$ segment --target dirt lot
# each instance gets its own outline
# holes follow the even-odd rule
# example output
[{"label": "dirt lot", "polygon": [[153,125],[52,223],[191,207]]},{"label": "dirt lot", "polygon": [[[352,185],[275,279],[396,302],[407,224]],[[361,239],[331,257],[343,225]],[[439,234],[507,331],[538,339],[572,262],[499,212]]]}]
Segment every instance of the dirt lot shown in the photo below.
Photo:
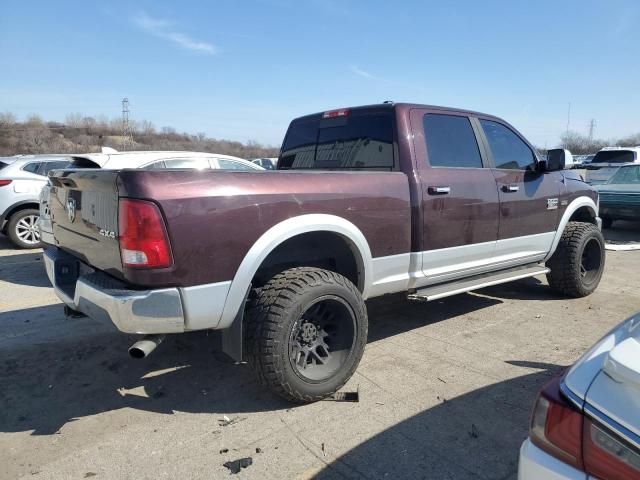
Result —
[{"label": "dirt lot", "polygon": [[[640,251],[607,251],[607,267],[599,290],[587,299],[569,300],[552,295],[543,278],[530,279],[424,304],[407,302],[401,295],[369,302],[370,338],[361,366],[344,391],[359,391],[359,403],[324,401],[308,406],[291,406],[259,387],[247,366],[235,366],[216,359],[213,336],[200,332],[168,339],[148,360],[130,360],[125,351],[134,339],[88,319],[65,320],[60,303],[49,288],[40,253],[13,250],[3,237],[0,244],[0,478],[95,478],[99,479],[224,478],[232,476],[222,463],[249,456],[254,463],[234,477],[263,479],[304,478],[471,478],[516,479],[518,448],[526,436],[529,412],[538,389],[617,323],[640,308]],[[620,225],[615,238],[640,238],[639,225]]]}]

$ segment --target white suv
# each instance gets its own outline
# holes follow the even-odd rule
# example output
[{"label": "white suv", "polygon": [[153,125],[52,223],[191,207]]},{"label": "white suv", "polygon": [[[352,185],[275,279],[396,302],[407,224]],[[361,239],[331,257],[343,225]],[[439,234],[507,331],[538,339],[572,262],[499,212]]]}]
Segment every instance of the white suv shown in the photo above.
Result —
[{"label": "white suv", "polygon": [[18,248],[37,248],[42,246],[39,232],[37,228],[39,195],[41,190],[47,183],[47,175],[50,170],[64,168],[69,165],[70,159],[64,156],[40,155],[6,157],[0,158],[0,231],[9,237]]}]

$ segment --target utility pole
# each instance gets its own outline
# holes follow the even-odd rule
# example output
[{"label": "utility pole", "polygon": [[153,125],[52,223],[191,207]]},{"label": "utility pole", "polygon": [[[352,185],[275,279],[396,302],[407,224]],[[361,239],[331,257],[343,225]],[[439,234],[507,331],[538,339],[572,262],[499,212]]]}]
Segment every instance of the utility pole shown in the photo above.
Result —
[{"label": "utility pole", "polygon": [[122,101],[122,131],[124,151],[132,147],[134,142],[130,124],[129,119],[129,101],[126,96]]},{"label": "utility pole", "polygon": [[593,139],[594,130],[596,126],[596,122],[595,119],[591,119],[589,123],[589,141],[592,141]]}]

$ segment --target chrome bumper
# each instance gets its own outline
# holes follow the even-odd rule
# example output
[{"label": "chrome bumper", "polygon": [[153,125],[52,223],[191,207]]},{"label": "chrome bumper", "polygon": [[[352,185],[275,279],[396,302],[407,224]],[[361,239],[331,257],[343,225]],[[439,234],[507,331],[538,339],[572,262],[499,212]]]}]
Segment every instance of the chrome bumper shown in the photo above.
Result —
[{"label": "chrome bumper", "polygon": [[69,307],[97,320],[113,323],[121,332],[143,334],[166,333],[179,333],[185,331],[185,318],[179,288],[166,288],[151,290],[132,290],[123,283],[80,262],[76,259],[55,248],[49,248],[44,251],[44,258],[47,274],[58,297]]}]

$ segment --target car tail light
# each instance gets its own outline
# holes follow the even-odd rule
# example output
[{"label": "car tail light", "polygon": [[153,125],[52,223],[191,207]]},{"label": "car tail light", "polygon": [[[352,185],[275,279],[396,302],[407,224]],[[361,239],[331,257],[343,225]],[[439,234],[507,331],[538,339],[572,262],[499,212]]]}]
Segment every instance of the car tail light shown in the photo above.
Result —
[{"label": "car tail light", "polygon": [[582,411],[566,400],[560,392],[560,378],[557,378],[544,387],[540,393],[534,408],[531,420],[530,437],[534,444],[553,456],[596,478],[610,480],[640,480],[640,452],[607,428],[596,423],[589,418],[583,415]]},{"label": "car tail light", "polygon": [[119,203],[119,238],[122,261],[124,267],[145,268],[166,268],[172,264],[172,259],[170,247],[163,219],[159,209],[154,203],[148,201],[128,199],[121,199]]},{"label": "car tail light", "polygon": [[348,116],[349,110],[347,109],[336,109],[338,110],[327,111],[323,113],[323,118],[328,118],[343,117]]},{"label": "car tail light", "polygon": [[12,183],[12,180],[1,180],[0,178],[0,187],[5,186],[6,186]]},{"label": "car tail light", "polygon": [[584,462],[586,472],[593,476],[609,480],[640,480],[640,454],[624,441],[586,418],[584,430]]},{"label": "car tail light", "polygon": [[561,396],[559,387],[560,377],[550,383],[541,391],[534,408],[531,421],[530,436],[533,443],[550,454],[579,469],[583,470],[582,449],[582,432],[583,416],[581,412]]}]

